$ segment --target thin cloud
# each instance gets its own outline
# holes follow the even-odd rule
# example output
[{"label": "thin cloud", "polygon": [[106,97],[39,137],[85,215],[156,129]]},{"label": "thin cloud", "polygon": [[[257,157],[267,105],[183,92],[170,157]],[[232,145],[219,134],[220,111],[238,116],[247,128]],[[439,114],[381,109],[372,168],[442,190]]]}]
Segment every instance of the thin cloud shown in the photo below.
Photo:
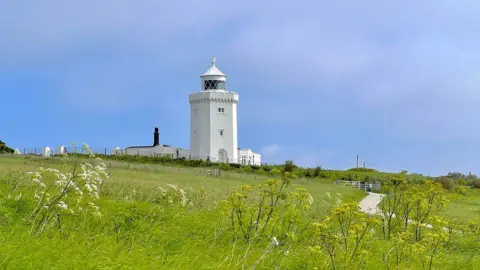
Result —
[{"label": "thin cloud", "polygon": [[266,158],[270,158],[274,157],[274,155],[278,153],[278,151],[282,148],[277,144],[271,144],[273,145],[268,145],[262,148],[264,149],[261,150],[262,156],[263,154]]}]

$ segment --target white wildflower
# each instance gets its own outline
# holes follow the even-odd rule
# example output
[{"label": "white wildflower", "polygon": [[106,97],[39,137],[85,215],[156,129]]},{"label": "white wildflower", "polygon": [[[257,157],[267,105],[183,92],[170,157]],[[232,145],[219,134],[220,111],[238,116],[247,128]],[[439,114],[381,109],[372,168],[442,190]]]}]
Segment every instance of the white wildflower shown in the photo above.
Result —
[{"label": "white wildflower", "polygon": [[64,202],[63,201],[59,201],[57,205],[59,207],[63,209],[68,209],[68,205]]},{"label": "white wildflower", "polygon": [[271,242],[273,246],[279,246],[279,242],[275,236],[274,237],[273,235],[272,240]]},{"label": "white wildflower", "polygon": [[311,203],[312,205],[314,200],[311,194],[308,194],[308,199],[307,199],[309,204],[311,205]]},{"label": "white wildflower", "polygon": [[55,184],[60,187],[62,187],[67,184],[67,182],[63,180],[59,180],[55,181]]},{"label": "white wildflower", "polygon": [[160,190],[161,194],[161,196],[165,196],[167,192],[166,192],[165,188],[164,190],[161,186],[156,187]]},{"label": "white wildflower", "polygon": [[171,184],[167,184],[167,186],[176,191],[178,190],[178,187],[175,185]]}]

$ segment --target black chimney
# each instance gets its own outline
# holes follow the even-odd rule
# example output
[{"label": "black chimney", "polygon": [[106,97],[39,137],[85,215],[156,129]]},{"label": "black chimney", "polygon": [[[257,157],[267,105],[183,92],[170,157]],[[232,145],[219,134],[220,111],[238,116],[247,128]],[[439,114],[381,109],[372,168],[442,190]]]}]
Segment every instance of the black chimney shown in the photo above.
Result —
[{"label": "black chimney", "polygon": [[154,141],[153,145],[154,147],[159,145],[159,136],[158,127],[155,127],[154,137]]}]

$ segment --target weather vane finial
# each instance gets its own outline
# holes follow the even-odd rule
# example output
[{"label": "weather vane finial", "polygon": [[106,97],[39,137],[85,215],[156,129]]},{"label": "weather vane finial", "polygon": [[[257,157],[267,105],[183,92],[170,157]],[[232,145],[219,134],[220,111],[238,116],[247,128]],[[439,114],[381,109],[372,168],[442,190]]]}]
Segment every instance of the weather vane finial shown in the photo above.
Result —
[{"label": "weather vane finial", "polygon": [[213,57],[212,62],[213,67],[214,66],[216,62],[216,57]]}]

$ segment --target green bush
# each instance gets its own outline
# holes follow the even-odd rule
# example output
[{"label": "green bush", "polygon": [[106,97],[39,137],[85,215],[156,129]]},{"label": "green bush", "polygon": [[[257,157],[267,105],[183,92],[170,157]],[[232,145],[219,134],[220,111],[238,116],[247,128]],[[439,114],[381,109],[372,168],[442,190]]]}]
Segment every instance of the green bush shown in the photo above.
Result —
[{"label": "green bush", "polygon": [[0,140],[0,153],[14,153],[14,149],[8,147],[5,142],[4,142]]},{"label": "green bush", "polygon": [[440,183],[444,189],[450,190],[454,190],[455,188],[455,184],[452,179],[451,179],[447,177],[439,177],[435,179],[435,182]]},{"label": "green bush", "polygon": [[292,173],[297,167],[292,160],[287,160],[284,165],[283,168],[283,172],[287,172]]},{"label": "green bush", "polygon": [[467,195],[468,193],[468,191],[466,187],[464,186],[458,186],[454,188],[455,193],[457,193],[463,195]]},{"label": "green bush", "polygon": [[480,179],[476,179],[478,180],[474,180],[472,183],[472,187],[477,188],[475,189],[480,189]]}]

